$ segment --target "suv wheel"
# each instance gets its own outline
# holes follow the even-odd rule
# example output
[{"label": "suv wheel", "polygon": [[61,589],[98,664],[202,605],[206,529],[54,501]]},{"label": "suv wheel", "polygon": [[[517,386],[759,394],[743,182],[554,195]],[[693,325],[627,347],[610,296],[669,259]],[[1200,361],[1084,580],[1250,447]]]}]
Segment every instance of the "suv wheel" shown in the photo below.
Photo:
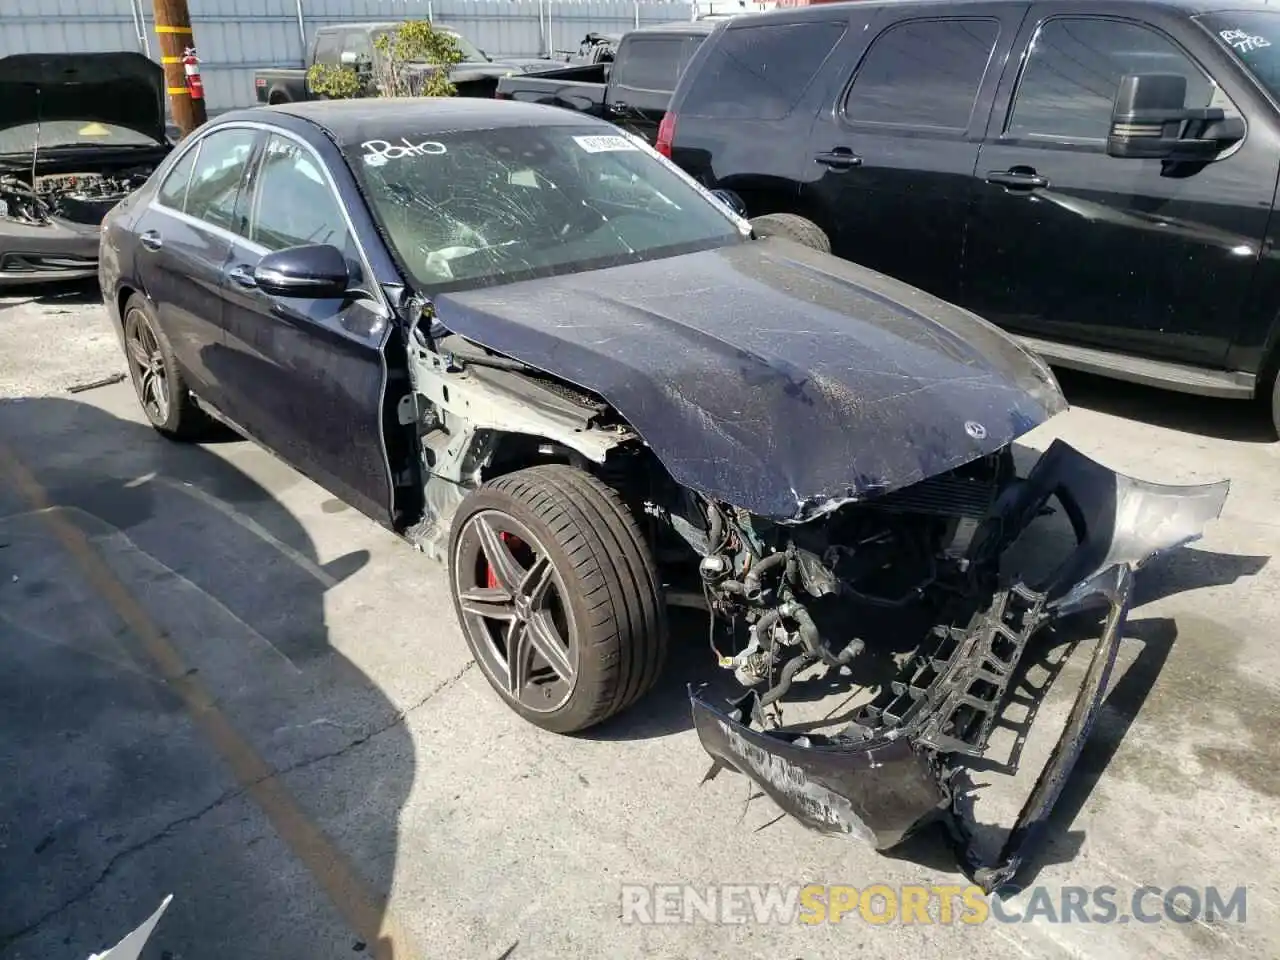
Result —
[{"label": "suv wheel", "polygon": [[668,641],[655,564],[633,516],[615,492],[585,472],[563,465],[542,465],[497,478],[471,493],[459,508],[450,534],[449,573],[455,608],[471,653],[498,694],[522,717],[547,730],[566,734],[588,728],[627,708],[652,687],[664,663]]},{"label": "suv wheel", "polygon": [[1278,436],[1280,436],[1280,371],[1272,378],[1271,399],[1271,414],[1273,425]]},{"label": "suv wheel", "polygon": [[761,238],[775,236],[786,238],[803,245],[827,253],[832,252],[828,235],[814,222],[795,214],[785,213],[770,213],[751,219],[750,223],[756,236]]}]

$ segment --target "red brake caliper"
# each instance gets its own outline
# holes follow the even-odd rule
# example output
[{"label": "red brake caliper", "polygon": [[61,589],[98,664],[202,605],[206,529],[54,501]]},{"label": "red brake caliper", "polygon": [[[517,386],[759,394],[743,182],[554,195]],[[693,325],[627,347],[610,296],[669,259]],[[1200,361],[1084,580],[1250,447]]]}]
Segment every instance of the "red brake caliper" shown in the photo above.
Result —
[{"label": "red brake caliper", "polygon": [[[486,563],[486,587],[489,589],[496,589],[499,585],[495,574],[491,564]],[[515,546],[519,546],[523,543],[519,539],[506,532],[500,534],[501,541],[509,547]]]}]

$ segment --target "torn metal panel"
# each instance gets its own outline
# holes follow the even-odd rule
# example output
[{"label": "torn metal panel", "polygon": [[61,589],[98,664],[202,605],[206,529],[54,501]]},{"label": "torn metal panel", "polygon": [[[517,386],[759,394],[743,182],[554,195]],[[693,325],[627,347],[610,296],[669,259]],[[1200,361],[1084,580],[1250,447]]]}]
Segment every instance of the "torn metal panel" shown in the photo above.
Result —
[{"label": "torn metal panel", "polygon": [[503,437],[517,435],[549,441],[592,462],[603,465],[610,451],[637,438],[625,425],[601,426],[595,422],[602,409],[585,398],[573,398],[512,371],[455,361],[454,355],[415,345],[408,351],[410,380],[414,392],[401,400],[396,413],[401,424],[416,424],[421,448],[424,479],[424,510],[422,519],[406,534],[417,547],[437,559],[443,559],[442,549],[453,515],[465,496],[482,484],[483,474]]},{"label": "torn metal panel", "polygon": [[[1043,582],[997,586],[983,610],[961,628],[943,622],[934,628],[935,645],[926,647],[837,736],[823,737],[782,727],[756,731],[760,711],[723,712],[691,692],[693,718],[704,747],[716,761],[746,774],[788,813],[817,830],[858,835],[883,850],[941,814],[961,844],[962,861],[982,888],[992,891],[1013,878],[1039,836],[1086,741],[1106,692],[1127,616],[1135,571],[1157,554],[1200,537],[1204,524],[1220,515],[1230,485],[1225,482],[1188,487],[1147,483],[1111,471],[1059,441],[1052,445],[1027,478],[1010,486],[970,549],[973,562],[998,558],[1022,533],[1051,497],[1058,497],[1076,530],[1077,546]],[[968,844],[968,827],[952,800],[950,777],[963,757],[980,755],[1029,639],[1042,627],[1063,616],[1095,606],[1107,608],[1102,633],[1060,739],[1024,805],[1003,850],[994,862],[983,862]]]},{"label": "torn metal panel", "polygon": [[545,390],[540,403],[530,395],[538,389],[527,377],[503,376],[504,371],[475,366],[455,367],[449,356],[420,347],[410,349],[410,378],[415,390],[436,410],[449,413],[474,429],[489,429],[544,438],[560,443],[596,463],[603,463],[609,451],[623,443],[635,439],[636,433],[623,426],[605,429],[592,426],[592,408],[570,402],[556,403],[554,393],[549,399]]},{"label": "torn metal panel", "polygon": [[677,483],[760,516],[783,521],[807,520],[852,501],[903,488],[995,452],[1066,407],[1049,369],[1000,331],[970,313],[868,270],[783,241],[756,241],[623,266],[444,294],[433,300],[438,321],[458,334],[589,390],[611,404],[647,442]]}]

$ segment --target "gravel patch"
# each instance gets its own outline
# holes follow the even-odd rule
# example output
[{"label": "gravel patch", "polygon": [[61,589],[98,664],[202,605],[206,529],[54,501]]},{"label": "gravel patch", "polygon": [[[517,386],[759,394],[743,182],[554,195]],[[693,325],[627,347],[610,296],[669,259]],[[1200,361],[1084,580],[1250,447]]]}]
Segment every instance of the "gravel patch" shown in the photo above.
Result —
[{"label": "gravel patch", "polygon": [[65,394],[73,388],[105,380],[127,372],[124,356],[101,301],[96,284],[17,288],[0,296],[0,397],[11,398]]}]

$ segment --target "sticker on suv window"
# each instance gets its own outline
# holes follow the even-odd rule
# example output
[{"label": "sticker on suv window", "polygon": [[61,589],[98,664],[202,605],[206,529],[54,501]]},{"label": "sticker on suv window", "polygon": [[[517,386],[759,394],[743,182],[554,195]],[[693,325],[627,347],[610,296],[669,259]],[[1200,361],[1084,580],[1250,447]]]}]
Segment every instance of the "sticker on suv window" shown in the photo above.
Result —
[{"label": "sticker on suv window", "polygon": [[1253,50],[1267,47],[1271,45],[1267,39],[1258,35],[1251,35],[1246,31],[1237,29],[1220,31],[1220,35],[1224,41],[1241,53],[1247,53]]},{"label": "sticker on suv window", "polygon": [[634,151],[638,149],[631,141],[624,137],[615,135],[588,135],[573,137],[574,141],[585,151],[592,153],[616,151]]}]

